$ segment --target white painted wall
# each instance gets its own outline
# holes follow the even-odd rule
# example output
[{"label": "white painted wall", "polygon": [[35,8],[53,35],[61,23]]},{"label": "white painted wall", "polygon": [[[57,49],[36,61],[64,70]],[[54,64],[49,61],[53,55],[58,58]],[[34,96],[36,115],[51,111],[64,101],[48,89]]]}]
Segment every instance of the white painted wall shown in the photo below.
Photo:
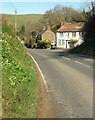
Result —
[{"label": "white painted wall", "polygon": [[[73,40],[78,40],[77,45],[80,45],[83,41],[81,35],[80,35],[80,32],[76,32],[76,36],[72,36],[72,32],[63,32],[63,36],[62,33],[58,32],[56,33],[56,38],[57,38],[56,44],[57,48],[66,48],[66,46],[70,46],[68,45],[68,41],[71,41],[73,39]],[[62,40],[64,40],[64,44],[62,44]],[[59,44],[60,42],[59,41],[61,41],[61,44]],[[83,33],[81,32],[81,33]],[[69,40],[67,41],[67,40]],[[66,42],[67,41],[67,43]],[[66,45],[67,44],[67,45]],[[69,47],[68,48],[69,48]]]}]

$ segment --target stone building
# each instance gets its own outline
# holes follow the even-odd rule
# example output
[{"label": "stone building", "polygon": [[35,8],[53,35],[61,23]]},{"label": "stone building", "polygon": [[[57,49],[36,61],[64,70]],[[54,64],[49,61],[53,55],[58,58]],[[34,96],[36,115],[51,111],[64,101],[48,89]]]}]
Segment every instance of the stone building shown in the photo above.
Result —
[{"label": "stone building", "polygon": [[54,34],[51,30],[51,28],[49,24],[46,29],[44,29],[43,33],[41,35],[41,39],[44,40],[50,40],[51,42],[51,44],[55,44],[55,40],[56,42],[55,37],[55,32]]}]

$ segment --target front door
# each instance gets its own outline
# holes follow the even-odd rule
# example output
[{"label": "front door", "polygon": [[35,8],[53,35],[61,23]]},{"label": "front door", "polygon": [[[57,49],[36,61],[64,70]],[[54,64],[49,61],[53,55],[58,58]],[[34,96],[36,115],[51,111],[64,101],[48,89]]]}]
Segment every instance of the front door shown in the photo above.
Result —
[{"label": "front door", "polygon": [[66,40],[66,49],[72,48],[71,47],[71,41],[70,40]]}]

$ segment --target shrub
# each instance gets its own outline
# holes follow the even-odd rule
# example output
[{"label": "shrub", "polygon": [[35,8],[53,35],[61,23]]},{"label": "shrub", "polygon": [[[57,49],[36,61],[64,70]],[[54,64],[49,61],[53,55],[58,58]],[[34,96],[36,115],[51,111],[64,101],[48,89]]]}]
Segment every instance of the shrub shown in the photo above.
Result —
[{"label": "shrub", "polygon": [[44,49],[52,47],[51,46],[51,42],[48,40],[39,40],[37,44],[37,48],[41,48]]},{"label": "shrub", "polygon": [[37,43],[34,42],[33,44],[33,48],[37,48]]}]

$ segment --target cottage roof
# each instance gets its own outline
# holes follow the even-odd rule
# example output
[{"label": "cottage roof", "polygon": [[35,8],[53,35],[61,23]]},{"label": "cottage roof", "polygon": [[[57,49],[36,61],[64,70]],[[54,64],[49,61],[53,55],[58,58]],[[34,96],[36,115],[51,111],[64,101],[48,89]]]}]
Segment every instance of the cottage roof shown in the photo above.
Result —
[{"label": "cottage roof", "polygon": [[78,22],[80,23],[67,23],[60,27],[57,31],[58,32],[68,32],[77,31],[81,31],[84,25],[84,23],[82,22]]}]

